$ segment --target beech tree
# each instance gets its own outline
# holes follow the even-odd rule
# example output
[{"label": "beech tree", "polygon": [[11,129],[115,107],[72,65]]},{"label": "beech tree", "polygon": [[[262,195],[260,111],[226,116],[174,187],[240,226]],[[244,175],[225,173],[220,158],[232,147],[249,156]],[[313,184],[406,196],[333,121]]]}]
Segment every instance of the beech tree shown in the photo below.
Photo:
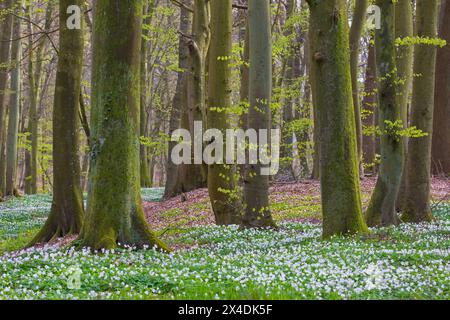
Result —
[{"label": "beech tree", "polygon": [[[21,92],[21,72],[20,65],[22,56],[21,39],[21,20],[18,18],[14,18],[13,29],[13,38],[11,50],[11,64],[12,62],[10,93],[9,105],[7,138],[6,145],[6,183],[5,196],[19,195],[16,186],[17,160],[18,130],[19,125]],[[17,8],[21,8],[21,0],[20,0],[15,3],[16,6],[16,12],[20,14],[19,10]]]},{"label": "beech tree", "polygon": [[[249,0],[248,12],[249,30],[249,61],[250,65],[249,76],[249,108],[247,125],[250,129],[271,131],[271,112],[270,107],[271,101],[272,79],[272,58],[270,4],[269,0]],[[264,166],[259,159],[257,164],[248,164],[244,184],[245,214],[242,221],[243,227],[274,227],[275,223],[270,212],[268,193],[269,189],[269,176],[261,174],[261,171]],[[258,149],[270,147],[270,143],[265,147],[259,140]]]},{"label": "beech tree", "polygon": [[80,99],[84,41],[83,36],[83,22],[80,29],[68,29],[66,22],[69,18],[68,7],[72,5],[83,6],[83,0],[59,0],[60,21],[58,62],[54,97],[53,122],[53,169],[54,173],[53,186],[53,196],[50,214],[44,226],[32,241],[32,244],[51,241],[52,239],[64,236],[68,234],[79,234],[84,213],[82,192],[80,182],[79,143],[79,136],[78,131],[80,124],[78,114]]},{"label": "beech tree", "polygon": [[433,173],[448,176],[450,175],[450,146],[450,127],[447,120],[450,119],[450,56],[450,28],[448,28],[448,21],[450,21],[450,0],[443,0],[441,3],[441,20],[439,30],[439,37],[447,41],[447,45],[437,50],[435,89],[435,105],[433,121],[432,148],[432,169]]},{"label": "beech tree", "polygon": [[396,84],[397,80],[397,73],[395,39],[395,4],[390,0],[379,0],[375,3],[380,7],[382,13],[381,18],[381,29],[375,31],[375,43],[378,89],[379,111],[379,127],[381,134],[381,140],[380,144],[381,154],[381,160],[377,182],[369,203],[366,213],[366,219],[369,226],[386,226],[400,223],[396,212],[396,201],[400,186],[403,164],[404,149],[403,148],[403,139],[398,136],[397,132],[401,118],[400,106],[398,100],[397,94],[399,91]]},{"label": "beech tree", "polygon": [[79,239],[80,245],[94,249],[113,248],[119,244],[141,246],[147,245],[168,249],[150,230],[144,216],[140,193],[139,139],[140,99],[140,57],[143,4],[142,0],[97,0],[95,6],[93,44],[92,104],[91,127],[92,131],[91,162],[86,215]]},{"label": "beech tree", "polygon": [[358,81],[358,70],[361,36],[365,21],[369,0],[360,0],[356,1],[350,31],[350,63],[352,82],[353,101],[355,116],[356,131],[358,154],[361,175],[364,175],[363,163],[362,158],[363,154],[362,128],[360,105],[360,99]]},{"label": "beech tree", "polygon": [[[6,186],[6,163],[4,145],[6,133],[5,108],[7,83],[8,79],[8,73],[11,45],[11,38],[13,19],[11,14],[7,14],[1,19],[0,48],[0,200],[4,194]],[[7,0],[0,3],[0,8],[4,10],[12,8],[14,1],[12,0]]]},{"label": "beech tree", "polygon": [[[230,58],[232,54],[232,0],[211,0],[211,41],[209,53],[209,76],[208,101],[207,124],[208,128],[219,129],[225,137],[225,131],[229,126],[228,115],[227,111],[231,106],[231,77]],[[208,189],[212,207],[215,217],[216,223],[220,225],[235,224],[241,224],[242,209],[241,198],[237,191],[236,174],[234,165],[225,164],[225,156],[220,163],[215,163],[208,166]],[[210,144],[215,141],[209,141]]]},{"label": "beech tree", "polygon": [[368,231],[362,215],[356,136],[355,117],[352,99],[352,92],[349,57],[350,53],[348,31],[348,20],[345,0],[308,0],[310,11],[310,27],[313,83],[316,113],[319,126],[320,154],[320,171],[323,226],[323,234],[325,238],[337,235],[358,233]]},{"label": "beech tree", "polygon": [[[414,138],[409,140],[406,174],[406,192],[402,218],[404,221],[415,222],[432,221],[432,216],[430,202],[430,198],[431,178],[430,174],[431,166],[431,147],[433,123],[433,118],[435,83],[436,47],[434,44],[416,44],[414,55],[414,74],[418,75],[413,82],[413,94],[411,108],[411,125],[428,134],[424,137]],[[417,0],[416,7],[416,31],[418,37],[431,38],[433,39],[437,37],[438,14],[438,0]]]}]

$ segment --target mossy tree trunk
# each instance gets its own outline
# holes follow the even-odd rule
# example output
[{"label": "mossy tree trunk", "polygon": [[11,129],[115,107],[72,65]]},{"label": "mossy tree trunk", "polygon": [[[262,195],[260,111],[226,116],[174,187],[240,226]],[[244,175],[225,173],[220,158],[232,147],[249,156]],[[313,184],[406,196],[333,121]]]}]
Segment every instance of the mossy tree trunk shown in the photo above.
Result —
[{"label": "mossy tree trunk", "polygon": [[59,0],[60,19],[58,63],[56,77],[53,116],[53,197],[50,215],[43,227],[33,240],[31,244],[47,242],[53,239],[70,234],[78,234],[81,228],[84,211],[83,204],[83,199],[80,181],[79,144],[79,111],[82,70],[83,52],[83,34],[84,28],[69,30],[66,23],[68,17],[67,8],[71,5],[83,6],[83,0]]},{"label": "mossy tree trunk", "polygon": [[353,104],[349,56],[348,20],[345,0],[308,0],[311,12],[310,24],[313,84],[315,100],[315,110],[319,126],[320,154],[320,171],[323,223],[323,237],[327,238],[336,235],[354,234],[368,231],[362,215],[357,151],[355,119]]},{"label": "mossy tree trunk", "polygon": [[[227,109],[231,107],[231,70],[229,58],[232,54],[232,0],[211,0],[211,41],[209,55],[209,83],[208,100],[207,123],[208,128],[216,129],[220,130],[225,138],[225,130],[229,128],[229,122]],[[241,198],[237,191],[236,174],[235,165],[229,165],[216,163],[208,166],[208,190],[216,222],[218,225],[241,224],[242,208]],[[222,162],[225,163],[225,157]]]},{"label": "mossy tree trunk", "polygon": [[[406,192],[402,218],[404,221],[415,222],[431,221],[432,217],[430,205],[430,195],[431,179],[430,175],[431,165],[431,149],[433,122],[433,118],[435,83],[435,71],[437,50],[434,45],[420,44],[415,47],[414,62],[414,74],[421,75],[414,78],[413,85],[413,94],[411,108],[411,124],[429,135],[418,138],[413,138],[409,140],[406,174]],[[416,28],[417,36],[422,37],[437,38],[438,12],[438,0],[418,0],[416,12]]]},{"label": "mossy tree trunk", "polygon": [[359,0],[355,2],[355,6],[350,33],[350,63],[352,82],[353,102],[355,115],[356,133],[360,174],[362,177],[364,174],[364,168],[362,158],[362,126],[360,106],[360,100],[358,80],[358,71],[360,48],[361,36],[365,22],[366,14],[369,2],[368,0]]},{"label": "mossy tree trunk", "polygon": [[[6,111],[5,106],[6,98],[5,100],[8,78],[8,63],[10,59],[12,25],[13,21],[11,14],[3,16],[0,21],[1,25],[0,41],[0,153],[0,198],[1,200],[6,187],[6,164],[4,151],[6,127],[6,122],[5,117]],[[13,0],[2,1],[0,5],[1,10],[5,10],[12,7],[14,2]]]},{"label": "mossy tree trunk", "polygon": [[[249,0],[249,31],[250,41],[249,45],[250,49],[249,54],[250,67],[249,80],[249,101],[248,128],[256,130],[267,130],[270,135],[271,123],[271,111],[270,107],[271,101],[272,79],[272,49],[270,3],[269,0]],[[243,227],[276,227],[275,223],[272,217],[269,205],[269,176],[261,174],[261,171],[264,166],[259,159],[257,164],[248,164],[246,172],[246,177],[244,184],[245,213],[242,222]],[[265,147],[260,140],[257,148],[270,148],[270,142]]]},{"label": "mossy tree trunk", "polygon": [[140,49],[141,45],[143,0],[97,0],[94,9],[94,24],[91,128],[92,132],[91,159],[86,216],[79,239],[80,245],[94,249],[113,248],[119,245],[132,245],[140,247],[146,245],[167,248],[150,230],[143,212],[140,193],[139,121],[140,117]]},{"label": "mossy tree trunk", "polygon": [[450,0],[444,0],[442,3],[442,21],[440,25],[439,37],[447,41],[447,45],[442,48],[438,48],[437,54],[436,73],[435,107],[433,120],[432,151],[432,168],[434,174],[442,174],[446,176],[450,176],[450,143],[450,127],[448,121],[450,118],[450,29],[448,26],[450,19]]},{"label": "mossy tree trunk", "polygon": [[[21,22],[19,18],[14,18],[13,29],[13,40],[11,50],[11,61],[13,65],[11,72],[11,89],[9,103],[8,124],[6,148],[6,184],[5,195],[10,196],[17,195],[18,193],[16,186],[17,160],[18,128],[19,126],[21,91],[21,74],[20,63],[22,55],[21,50]],[[16,2],[17,7],[21,7],[21,0]]]},{"label": "mossy tree trunk", "polygon": [[401,180],[404,152],[402,139],[398,137],[396,133],[386,133],[389,128],[388,123],[394,124],[401,119],[401,112],[397,95],[398,91],[397,82],[396,50],[395,45],[395,5],[392,0],[378,0],[377,4],[381,9],[381,29],[375,31],[375,42],[378,88],[379,109],[379,125],[380,129],[383,133],[380,139],[381,162],[379,170],[379,174],[375,188],[372,194],[366,214],[366,219],[369,226],[386,226],[400,223],[396,212],[396,202]]},{"label": "mossy tree trunk", "polygon": [[[401,116],[404,128],[408,127],[408,116],[409,112],[408,108],[410,99],[413,70],[413,60],[414,46],[399,46],[397,49],[397,66],[399,82],[398,93],[399,105]],[[413,10],[411,0],[399,0],[396,5],[396,14],[395,29],[396,38],[414,37],[413,14]],[[397,200],[397,209],[401,209],[404,199],[406,184],[406,176],[405,172],[406,168],[406,160],[408,141],[408,137],[404,137],[403,141],[404,153],[404,162],[405,164],[403,169],[402,178]]]}]

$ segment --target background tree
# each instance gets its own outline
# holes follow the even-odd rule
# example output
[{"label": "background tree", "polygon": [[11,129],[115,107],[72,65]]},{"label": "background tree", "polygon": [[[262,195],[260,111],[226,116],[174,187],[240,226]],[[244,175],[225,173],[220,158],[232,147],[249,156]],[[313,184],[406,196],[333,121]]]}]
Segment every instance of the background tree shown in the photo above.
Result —
[{"label": "background tree", "polygon": [[[436,46],[429,44],[418,44],[415,49],[414,60],[414,74],[421,75],[414,78],[413,85],[413,94],[411,108],[411,125],[428,134],[423,137],[409,139],[406,174],[406,192],[402,218],[405,221],[413,222],[432,221],[432,216],[430,202],[430,198],[431,178],[430,174],[431,166],[431,152],[435,83],[436,51]],[[437,37],[438,15],[438,0],[417,0],[416,7],[416,31],[418,37],[427,37],[433,39]]]},{"label": "background tree", "polygon": [[367,228],[362,215],[356,139],[355,116],[353,107],[349,55],[348,21],[345,0],[308,0],[311,14],[310,19],[311,53],[313,57],[312,65],[313,81],[312,85],[315,89],[315,110],[319,124],[321,193],[323,222],[323,236],[328,237],[339,234],[366,232]]},{"label": "background tree", "polygon": [[[6,99],[5,99],[7,87],[9,62],[10,58],[12,25],[13,21],[12,18],[12,14],[8,14],[5,12],[6,14],[0,18],[1,28],[0,38],[1,42],[0,43],[0,200],[4,194],[6,186],[6,163],[4,145],[5,145],[6,127],[5,115],[6,111],[5,105]],[[13,0],[2,1],[0,5],[2,11],[10,10],[14,4]]]},{"label": "background tree", "polygon": [[139,246],[148,245],[166,248],[149,229],[143,213],[140,194],[139,142],[140,94],[139,86],[140,78],[140,49],[141,45],[143,4],[141,0],[97,0],[95,4],[92,85],[92,114],[91,121],[92,135],[91,166],[87,209],[86,216],[80,236],[80,245],[95,249],[116,247],[119,243]]},{"label": "background tree", "polygon": [[[9,196],[18,195],[18,191],[16,187],[17,157],[18,132],[20,113],[21,89],[21,70],[20,66],[22,58],[21,37],[21,20],[16,17],[13,24],[13,38],[11,50],[11,58],[12,68],[11,73],[10,106],[8,116],[8,126],[6,146],[6,186],[5,195]],[[20,10],[22,7],[22,1],[20,0],[15,3],[16,7],[15,11],[19,16],[21,14]]]},{"label": "background tree", "polygon": [[448,125],[450,117],[450,28],[448,28],[448,21],[450,21],[450,0],[443,0],[441,3],[441,18],[439,30],[439,37],[447,41],[447,45],[442,48],[438,48],[437,52],[436,73],[435,107],[433,121],[432,148],[432,169],[434,174],[441,174],[446,176],[450,175],[450,146],[450,126]]}]

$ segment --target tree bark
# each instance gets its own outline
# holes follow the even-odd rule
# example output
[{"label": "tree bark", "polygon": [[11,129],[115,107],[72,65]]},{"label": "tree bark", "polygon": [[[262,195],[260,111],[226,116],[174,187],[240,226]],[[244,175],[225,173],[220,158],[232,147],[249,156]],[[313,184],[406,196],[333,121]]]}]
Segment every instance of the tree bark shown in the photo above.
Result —
[{"label": "tree bark", "polygon": [[[10,105],[8,120],[8,126],[6,148],[6,186],[5,195],[9,196],[13,196],[18,194],[16,186],[17,160],[18,129],[19,125],[20,111],[21,85],[21,73],[20,64],[22,55],[21,50],[21,22],[19,18],[14,18],[13,29],[13,39],[11,51],[11,62],[13,63],[13,67],[11,71],[11,82]],[[20,0],[15,3],[20,7],[22,1]]]},{"label": "tree bark", "polygon": [[[6,123],[5,116],[6,112],[5,105],[6,100],[5,100],[8,78],[8,70],[9,68],[8,63],[10,59],[11,41],[12,26],[13,20],[11,14],[4,16],[0,23],[1,23],[0,46],[0,161],[0,200],[4,194],[6,186],[6,166],[5,149],[6,141],[5,137],[6,129]],[[12,7],[14,0],[8,0],[0,3],[0,8],[4,10]]]},{"label": "tree bark", "polygon": [[353,105],[349,55],[348,20],[345,0],[308,0],[311,12],[310,25],[312,65],[312,86],[314,90],[316,115],[319,125],[318,129],[320,144],[320,171],[323,224],[323,237],[328,238],[334,235],[354,234],[361,232],[368,232],[362,214],[357,150],[355,117]]},{"label": "tree bark", "polygon": [[[409,139],[407,167],[406,170],[406,192],[402,218],[404,221],[417,223],[432,220],[432,216],[430,204],[430,197],[431,179],[430,175],[431,165],[431,150],[433,123],[434,95],[435,91],[435,78],[436,56],[437,49],[434,45],[420,44],[415,47],[414,62],[414,74],[421,75],[414,78],[413,85],[413,95],[411,107],[411,124],[429,135],[422,137]],[[416,12],[416,28],[417,36],[422,37],[437,38],[438,12],[438,0],[418,0]]]},{"label": "tree bark", "polygon": [[141,247],[148,245],[168,250],[165,245],[151,232],[145,219],[141,201],[140,190],[139,124],[140,114],[140,49],[141,45],[143,0],[97,0],[94,9],[94,28],[92,88],[92,104],[91,125],[92,131],[91,164],[86,217],[81,231],[79,245],[95,250],[103,248],[113,248],[119,245],[130,245]]},{"label": "tree bark", "polygon": [[353,101],[355,116],[356,131],[358,155],[360,173],[361,177],[364,177],[364,168],[362,158],[362,127],[360,105],[360,100],[358,80],[358,70],[361,36],[363,29],[369,2],[368,0],[359,0],[355,2],[355,6],[350,33],[350,60],[352,83],[352,89]]},{"label": "tree bark", "polygon": [[[249,54],[250,63],[249,86],[249,102],[248,129],[254,129],[257,133],[261,130],[267,130],[270,135],[271,127],[271,111],[270,107],[271,101],[272,79],[272,49],[270,3],[269,0],[249,0],[249,29],[250,41],[249,45],[250,49]],[[269,205],[269,176],[261,174],[261,171],[264,166],[259,159],[257,164],[249,164],[244,185],[245,213],[241,223],[245,227],[276,227],[275,223],[272,217]],[[258,144],[258,151],[261,155],[260,149],[268,147],[270,151],[270,139],[268,146],[264,146],[260,140]]]},{"label": "tree bark", "polygon": [[[408,128],[408,107],[412,85],[413,65],[413,60],[414,46],[401,46],[397,48],[397,65],[399,82],[398,87],[399,92],[398,95],[401,118],[404,128]],[[413,14],[412,4],[410,0],[399,0],[396,5],[396,32],[396,38],[414,37]],[[404,164],[401,183],[397,201],[397,209],[401,209],[402,205],[403,205],[406,185],[406,156],[408,152],[408,137],[404,137],[403,141],[404,153]]]},{"label": "tree bark", "polygon": [[447,45],[442,48],[438,48],[437,52],[435,94],[435,107],[433,121],[432,150],[432,164],[433,174],[440,175],[450,176],[450,147],[450,127],[448,124],[450,117],[450,29],[447,24],[450,20],[450,0],[443,0],[441,9],[442,13],[442,21],[439,29],[439,37],[447,41]]},{"label": "tree bark", "polygon": [[71,30],[67,28],[66,22],[69,17],[67,7],[74,4],[82,7],[83,0],[59,0],[59,6],[60,18],[59,49],[54,98],[53,121],[53,196],[50,214],[44,226],[30,244],[44,243],[69,234],[78,234],[81,228],[84,211],[83,204],[83,197],[80,182],[79,143],[79,135],[78,130],[80,125],[79,114],[83,53],[83,24],[80,30]]},{"label": "tree bark", "polygon": [[395,4],[390,0],[378,0],[377,4],[381,9],[381,29],[375,31],[375,42],[378,88],[379,110],[379,125],[380,129],[383,133],[380,140],[381,161],[378,179],[366,212],[366,219],[369,226],[387,226],[400,223],[396,212],[396,202],[402,176],[404,151],[402,138],[398,138],[395,133],[391,133],[387,132],[389,123],[393,124],[401,119],[401,112],[397,97],[398,89],[395,83],[397,79],[395,37]]},{"label": "tree bark", "polygon": [[[226,110],[231,107],[231,70],[228,59],[232,54],[232,0],[211,0],[211,42],[209,56],[209,84],[207,122],[208,128],[219,129],[225,137],[225,130],[229,128],[229,120]],[[216,163],[208,166],[208,190],[217,225],[241,224],[241,198],[237,191],[236,174],[235,166]],[[221,161],[225,164],[225,158]]]}]

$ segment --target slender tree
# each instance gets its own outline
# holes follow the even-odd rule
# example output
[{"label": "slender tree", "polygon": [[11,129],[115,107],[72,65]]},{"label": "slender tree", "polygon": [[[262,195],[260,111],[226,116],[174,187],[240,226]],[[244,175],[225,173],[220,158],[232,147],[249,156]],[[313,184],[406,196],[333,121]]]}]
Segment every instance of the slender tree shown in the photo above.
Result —
[{"label": "slender tree", "polygon": [[450,127],[447,120],[450,119],[450,33],[450,29],[447,24],[450,20],[450,0],[443,0],[441,7],[442,17],[439,30],[439,37],[447,41],[447,45],[442,48],[438,48],[437,54],[436,73],[435,107],[433,120],[432,151],[432,168],[434,174],[442,174],[446,176],[450,175],[450,146]]},{"label": "slender tree", "polygon": [[140,93],[140,55],[143,5],[142,0],[96,0],[94,10],[93,71],[92,75],[91,154],[91,162],[87,208],[86,215],[80,236],[80,245],[93,249],[114,248],[119,244],[141,246],[148,245],[166,248],[150,230],[144,216],[140,193],[139,143]]},{"label": "slender tree", "polygon": [[[175,94],[173,98],[169,122],[169,131],[171,133],[180,128],[183,114],[186,108],[186,81],[187,77],[186,74],[189,67],[189,51],[188,42],[184,36],[189,33],[191,23],[190,14],[187,8],[188,1],[184,0],[183,5],[180,9],[180,23],[179,28],[180,32],[178,48],[178,62],[179,68],[175,90]],[[168,155],[166,166],[166,183],[165,187],[164,198],[171,198],[185,191],[184,189],[183,182],[184,177],[181,172],[181,165],[178,166],[173,162],[171,157],[172,151],[177,144],[177,141],[169,141]]]},{"label": "slender tree", "polygon": [[345,0],[309,0],[310,14],[310,27],[313,83],[316,113],[319,124],[320,156],[320,171],[322,202],[323,226],[323,235],[326,238],[334,235],[351,234],[368,231],[362,215],[356,136],[355,118],[353,105],[349,56],[348,20]]},{"label": "slender tree", "polygon": [[382,133],[380,145],[381,153],[381,161],[378,179],[366,212],[366,219],[369,226],[386,226],[399,223],[399,221],[396,211],[396,204],[397,196],[399,191],[403,166],[403,158],[404,152],[403,145],[403,141],[395,132],[398,128],[398,121],[402,119],[397,95],[398,89],[396,85],[397,79],[396,59],[395,36],[395,5],[393,1],[389,0],[379,0],[375,3],[381,8],[381,29],[375,31],[375,42],[378,88],[379,110],[379,128]]},{"label": "slender tree", "polygon": [[[8,126],[6,148],[6,188],[5,192],[6,196],[19,195],[16,186],[17,160],[18,128],[19,126],[21,92],[21,75],[20,64],[22,55],[21,50],[21,20],[18,18],[14,18],[13,29],[13,39],[11,51],[11,59],[13,66],[11,73],[11,83],[10,106],[8,116]],[[16,2],[17,7],[21,9],[21,0]]]},{"label": "slender tree", "polygon": [[[0,21],[1,26],[0,41],[1,39],[0,46],[0,200],[5,192],[6,184],[6,163],[4,146],[6,145],[5,136],[6,130],[5,111],[6,93],[8,77],[8,63],[10,59],[12,25],[13,23],[12,14],[6,14]],[[12,8],[14,1],[12,0],[8,0],[0,2],[0,9],[4,10],[8,10]]]},{"label": "slender tree", "polygon": [[358,69],[360,49],[361,36],[363,29],[369,1],[367,0],[359,0],[355,2],[355,6],[350,33],[350,63],[352,82],[353,101],[355,116],[356,132],[358,153],[358,157],[360,165],[360,172],[363,177],[364,173],[362,155],[362,127],[360,105],[360,100],[358,80]]},{"label": "slender tree", "polygon": [[[250,63],[249,84],[249,102],[248,125],[248,129],[263,130],[271,130],[271,112],[270,107],[271,101],[272,79],[272,54],[270,4],[269,0],[249,0],[249,59]],[[275,223],[270,212],[268,192],[269,190],[269,176],[261,173],[263,166],[260,158],[258,163],[248,165],[244,187],[245,213],[242,223],[243,227],[274,227]],[[270,147],[270,142],[268,146],[263,146],[260,141],[257,149]]]},{"label": "slender tree", "polygon": [[[413,69],[413,60],[414,46],[410,45],[405,46],[399,46],[397,49],[397,55],[398,85],[398,92],[397,96],[402,120],[404,128],[408,127],[408,108],[410,99]],[[400,38],[402,39],[414,36],[413,13],[412,2],[409,0],[399,0],[396,5],[395,20],[395,30],[396,38]],[[397,208],[400,209],[404,201],[406,178],[405,169],[406,171],[406,165],[404,165],[401,183],[397,201]],[[403,141],[404,153],[404,163],[406,163],[406,159],[408,142],[408,137],[404,137]]]},{"label": "slender tree", "polygon": [[[413,95],[411,109],[411,124],[429,135],[409,140],[407,165],[406,172],[406,192],[402,218],[405,221],[416,222],[431,221],[432,217],[430,202],[430,193],[431,181],[430,177],[431,163],[431,147],[433,123],[433,118],[435,83],[436,49],[435,45],[424,44],[420,44],[415,47],[414,62],[414,74],[421,75],[414,78],[413,85]],[[437,38],[438,12],[438,0],[417,0],[416,19],[416,28],[417,36],[422,37]]]},{"label": "slender tree", "polygon": [[[209,80],[208,103],[207,122],[208,128],[220,130],[225,137],[225,131],[229,126],[227,109],[231,107],[231,69],[229,63],[229,59],[232,54],[232,0],[211,0],[211,42],[209,54]],[[240,224],[241,220],[241,212],[242,208],[240,196],[236,193],[236,181],[235,166],[225,164],[224,157],[220,163],[216,163],[209,165],[208,172],[208,189],[215,218],[217,224],[221,225],[234,224]],[[214,143],[213,140],[208,143]]]}]

